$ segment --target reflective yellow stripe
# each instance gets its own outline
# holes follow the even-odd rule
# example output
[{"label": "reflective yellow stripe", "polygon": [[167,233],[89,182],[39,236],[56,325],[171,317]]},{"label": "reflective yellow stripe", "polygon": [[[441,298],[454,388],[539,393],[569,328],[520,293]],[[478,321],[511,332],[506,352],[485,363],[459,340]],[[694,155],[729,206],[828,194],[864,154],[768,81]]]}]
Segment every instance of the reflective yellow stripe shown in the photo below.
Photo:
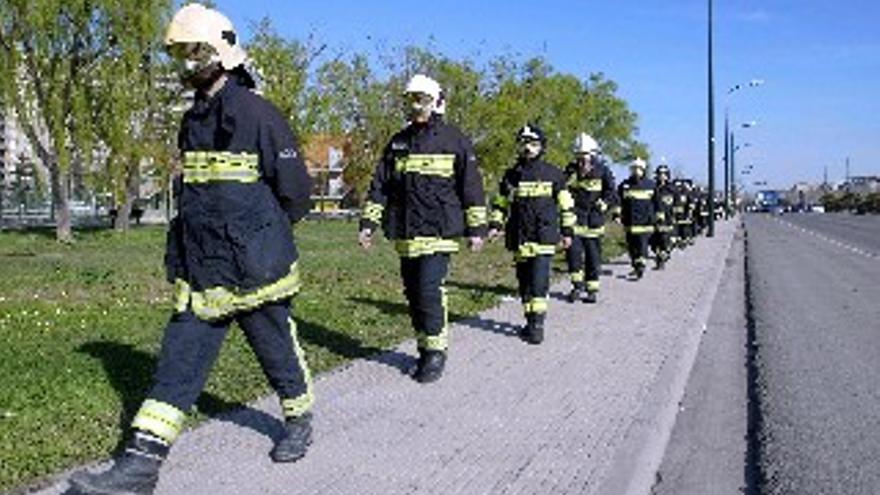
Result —
[{"label": "reflective yellow stripe", "polygon": [[579,181],[574,181],[570,182],[570,187],[574,189],[579,189],[590,192],[602,192],[602,180],[598,178],[594,179],[587,179]]},{"label": "reflective yellow stripe", "polygon": [[591,292],[598,292],[600,289],[600,281],[596,280],[591,280],[587,282],[586,286],[588,291]]},{"label": "reflective yellow stripe", "polygon": [[631,234],[646,234],[654,232],[654,226],[631,226],[626,229]]},{"label": "reflective yellow stripe", "polygon": [[570,280],[575,283],[583,282],[585,279],[585,275],[583,271],[579,271],[570,274]]},{"label": "reflective yellow stripe", "polygon": [[658,221],[662,222],[665,221],[665,213],[663,212],[658,212],[656,216]]},{"label": "reflective yellow stripe", "polygon": [[365,204],[363,212],[363,218],[367,220],[377,224],[381,223],[382,215],[384,211],[384,205],[375,202],[369,201]]},{"label": "reflective yellow stripe", "polygon": [[673,212],[678,214],[682,214],[685,212],[685,208],[682,206],[677,206],[673,207]]},{"label": "reflective yellow stripe", "polygon": [[570,192],[566,190],[561,190],[557,196],[557,200],[559,205],[560,210],[568,210],[572,209],[575,205],[574,199]]},{"label": "reflective yellow stripe", "polygon": [[576,215],[570,211],[564,211],[562,213],[561,226],[565,228],[570,228],[575,226],[577,219]]},{"label": "reflective yellow stripe", "polygon": [[268,302],[290,297],[299,292],[301,284],[298,266],[295,261],[291,266],[289,273],[279,280],[252,292],[243,292],[239,290],[222,287],[213,287],[200,292],[192,291],[187,283],[178,284],[177,304],[176,309],[180,312],[185,311],[187,307],[191,306],[193,313],[202,320],[215,320],[243,310],[252,309]]},{"label": "reflective yellow stripe", "polygon": [[169,404],[151,399],[146,399],[136,415],[132,423],[132,428],[150,433],[169,443],[173,443],[177,438],[181,432],[186,415],[183,411]]},{"label": "reflective yellow stripe", "polygon": [[608,207],[607,203],[604,200],[600,199],[596,201],[596,206],[599,210],[599,211],[603,213],[607,211]]},{"label": "reflective yellow stripe", "polygon": [[257,154],[251,153],[242,153],[195,151],[188,151],[184,153],[183,178],[184,183],[199,184],[224,181],[229,182],[252,183],[256,182],[260,179],[259,167],[259,158]]},{"label": "reflective yellow stripe", "polygon": [[657,226],[657,231],[660,232],[666,233],[671,232],[673,231],[673,227],[671,225],[667,226],[668,225]]},{"label": "reflective yellow stripe", "polygon": [[451,154],[414,154],[399,158],[395,161],[395,170],[400,173],[411,173],[423,175],[451,178],[454,174],[454,169],[455,155]]},{"label": "reflective yellow stripe", "polygon": [[530,258],[541,255],[554,255],[556,247],[555,245],[546,245],[535,243],[526,243],[519,246],[516,255],[517,259],[521,259]]},{"label": "reflective yellow stripe", "polygon": [[401,257],[409,258],[423,256],[438,253],[453,253],[458,251],[459,247],[457,242],[450,239],[417,237],[413,239],[401,240],[395,241],[395,249]]},{"label": "reflective yellow stripe", "polygon": [[191,295],[191,289],[189,284],[185,281],[181,279],[175,279],[175,303],[174,308],[177,313],[181,313],[187,310]]},{"label": "reflective yellow stripe", "polygon": [[524,181],[519,183],[514,192],[514,196],[518,198],[550,197],[552,197],[553,189],[553,182],[532,182]]},{"label": "reflective yellow stripe", "polygon": [[573,231],[576,236],[590,238],[602,237],[605,233],[605,227],[592,228],[585,226],[581,226],[579,225],[574,227]]},{"label": "reflective yellow stripe", "polygon": [[624,192],[624,198],[628,199],[641,200],[650,200],[654,195],[654,190],[635,190],[631,189]]},{"label": "reflective yellow stripe", "polygon": [[289,418],[301,416],[309,410],[314,402],[311,372],[306,361],[304,351],[299,343],[297,331],[297,326],[293,318],[288,319],[293,348],[298,360],[299,365],[303,372],[306,387],[306,391],[298,397],[292,398],[282,398],[281,405],[284,417]]},{"label": "reflective yellow stripe", "polygon": [[466,213],[467,219],[467,223],[468,227],[479,227],[485,225],[487,222],[487,208],[483,206],[474,206],[467,209]]},{"label": "reflective yellow stripe", "polygon": [[524,312],[527,314],[542,314],[547,312],[548,306],[548,298],[534,298],[524,303]]}]

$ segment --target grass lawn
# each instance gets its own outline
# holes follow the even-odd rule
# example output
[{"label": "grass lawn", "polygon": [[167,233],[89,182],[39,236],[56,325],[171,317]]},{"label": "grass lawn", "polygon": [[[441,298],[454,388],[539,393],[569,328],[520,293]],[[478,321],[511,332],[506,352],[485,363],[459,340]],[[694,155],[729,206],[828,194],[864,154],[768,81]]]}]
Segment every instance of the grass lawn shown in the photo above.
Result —
[{"label": "grass lawn", "polygon": [[[68,466],[107,456],[120,444],[125,428],[149,387],[162,330],[171,310],[170,287],[165,283],[163,267],[164,228],[147,226],[122,235],[111,231],[80,232],[74,245],[57,244],[51,231],[0,234],[0,375],[3,383],[0,395],[0,491],[26,485]],[[295,303],[299,330],[309,364],[315,372],[325,371],[352,359],[371,356],[412,336],[398,274],[398,261],[389,244],[383,241],[366,254],[356,246],[356,223],[340,221],[310,222],[296,228],[305,288]],[[510,255],[497,242],[478,255],[464,252],[455,256],[448,283],[452,320],[469,316],[496,303],[499,296],[516,292]],[[198,406],[199,418],[238,407],[268,392],[267,384],[240,332],[231,332]],[[622,252],[618,227],[606,240],[606,254],[610,257]]]}]

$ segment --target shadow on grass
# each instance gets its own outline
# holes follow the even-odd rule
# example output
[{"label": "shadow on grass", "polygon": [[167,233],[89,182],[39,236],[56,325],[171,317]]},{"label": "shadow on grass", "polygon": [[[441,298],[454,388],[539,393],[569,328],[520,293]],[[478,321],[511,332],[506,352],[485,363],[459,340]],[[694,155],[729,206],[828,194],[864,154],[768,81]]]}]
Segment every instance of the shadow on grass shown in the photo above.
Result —
[{"label": "shadow on grass", "polygon": [[488,293],[498,296],[516,296],[516,289],[513,287],[501,284],[487,285],[474,284],[452,281],[447,281],[446,286],[465,291],[472,291]]},{"label": "shadow on grass", "polygon": [[[123,426],[123,433],[117,442],[116,451],[122,449],[128,437],[128,427],[137,412],[151,385],[156,358],[127,344],[109,341],[94,341],[81,345],[77,350],[100,361],[104,367],[109,380],[119,396],[123,405],[120,415],[120,422]],[[284,434],[282,422],[271,415],[241,403],[228,401],[210,393],[203,392],[197,402],[198,410],[212,418],[233,423],[241,427],[253,430],[274,440],[280,438]]]},{"label": "shadow on grass", "polygon": [[415,363],[415,358],[393,350],[388,350],[373,346],[364,346],[362,341],[346,334],[329,328],[314,322],[296,317],[297,333],[302,340],[312,345],[323,348],[334,354],[343,357],[347,360],[364,359],[382,364],[396,369],[406,375]]}]

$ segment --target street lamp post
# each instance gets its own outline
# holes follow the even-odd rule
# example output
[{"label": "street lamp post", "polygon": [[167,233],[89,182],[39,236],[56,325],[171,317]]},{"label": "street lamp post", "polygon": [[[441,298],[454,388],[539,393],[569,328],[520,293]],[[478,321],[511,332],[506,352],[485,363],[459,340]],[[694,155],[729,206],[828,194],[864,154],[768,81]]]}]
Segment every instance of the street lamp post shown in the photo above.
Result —
[{"label": "street lamp post", "polygon": [[731,216],[730,197],[731,182],[735,180],[730,168],[731,144],[729,125],[729,108],[732,95],[741,89],[758,87],[764,84],[764,79],[751,79],[747,84],[736,84],[727,91],[727,95],[725,107],[725,120],[724,127],[725,131],[724,148],[724,179],[725,187],[724,191],[725,211],[728,218]]},{"label": "street lamp post", "polygon": [[708,207],[710,212],[707,233],[707,237],[714,237],[715,228],[714,221],[715,172],[715,153],[714,146],[715,142],[714,129],[714,76],[713,71],[714,67],[713,52],[713,0],[708,0],[708,188],[710,192],[708,199]]},{"label": "street lamp post", "polygon": [[[751,147],[751,143],[745,143],[741,145],[735,145],[735,133],[731,130],[730,137],[730,173],[731,189],[730,193],[731,197],[731,201],[734,209],[736,208],[737,195],[736,184],[736,178],[735,157],[736,153],[739,149]],[[753,127],[755,125],[753,121],[752,123],[743,124],[743,128]]]}]

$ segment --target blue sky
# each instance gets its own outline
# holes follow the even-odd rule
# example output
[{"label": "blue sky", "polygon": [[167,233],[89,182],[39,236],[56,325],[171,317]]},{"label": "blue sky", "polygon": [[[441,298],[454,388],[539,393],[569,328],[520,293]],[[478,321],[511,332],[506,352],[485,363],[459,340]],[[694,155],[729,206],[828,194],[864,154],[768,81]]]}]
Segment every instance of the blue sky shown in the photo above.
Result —
[{"label": "blue sky", "polygon": [[[641,139],[649,143],[655,157],[665,156],[671,165],[704,181],[706,173],[706,0],[530,1],[349,1],[217,0],[217,6],[231,17],[246,38],[249,23],[267,15],[282,34],[303,39],[311,33],[335,53],[355,50],[370,53],[380,42],[392,46],[429,43],[447,55],[482,60],[501,54],[544,55],[558,70],[581,76],[600,70],[620,84],[620,93],[640,116]],[[852,174],[880,174],[880,0],[715,0],[716,32],[717,157],[720,164],[724,107],[729,101],[732,123],[757,120],[757,127],[740,131],[737,140],[754,145],[738,153],[738,165],[755,164],[755,174],[746,181],[767,180],[771,186],[784,186],[800,180],[820,181],[826,165],[831,181],[844,178],[844,161],[850,156]],[[766,80],[762,87],[740,91],[728,99],[727,88],[754,78]]]}]

